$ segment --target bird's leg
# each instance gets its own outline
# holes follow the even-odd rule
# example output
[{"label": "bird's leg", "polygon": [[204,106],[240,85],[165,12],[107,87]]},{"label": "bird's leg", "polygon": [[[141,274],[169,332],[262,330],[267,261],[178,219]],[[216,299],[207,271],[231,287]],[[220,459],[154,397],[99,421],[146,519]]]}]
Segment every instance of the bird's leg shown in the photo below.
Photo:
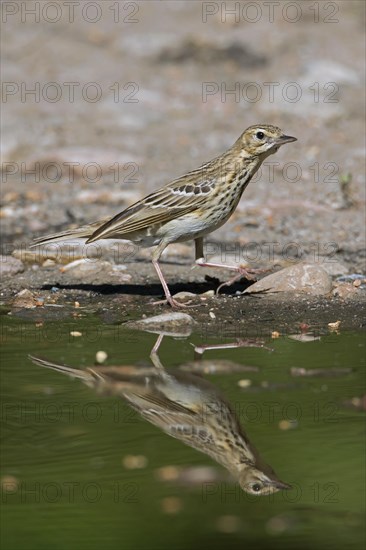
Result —
[{"label": "bird's leg", "polygon": [[255,275],[261,273],[268,271],[269,270],[247,268],[242,265],[235,266],[224,264],[214,263],[205,261],[203,253],[203,238],[196,238],[195,241],[195,264],[202,267],[222,268],[237,272],[237,274],[226,282],[222,283],[216,290],[217,295],[223,286],[230,286],[238,280],[243,277],[247,278],[249,280],[255,280]]},{"label": "bird's leg", "polygon": [[[185,308],[190,306],[181,303],[174,299],[171,294],[168,286],[166,282],[158,262],[162,253],[169,243],[166,243],[162,241],[157,247],[154,251],[152,258],[152,263],[156,271],[163,288],[166,299],[166,301],[171,307],[176,308]],[[160,302],[155,302],[155,304],[162,303]]]}]

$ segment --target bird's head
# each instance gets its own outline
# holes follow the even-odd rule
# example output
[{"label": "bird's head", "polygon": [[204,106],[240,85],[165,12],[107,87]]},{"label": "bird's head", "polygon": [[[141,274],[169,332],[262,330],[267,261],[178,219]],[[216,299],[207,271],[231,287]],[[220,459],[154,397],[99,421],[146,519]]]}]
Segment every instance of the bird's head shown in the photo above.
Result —
[{"label": "bird's head", "polygon": [[268,495],[283,490],[291,489],[291,485],[285,483],[279,480],[273,470],[269,467],[267,467],[268,471],[266,473],[254,467],[249,466],[242,470],[239,476],[239,484],[244,491],[250,494],[259,496]]},{"label": "bird's head", "polygon": [[285,135],[280,128],[270,125],[256,125],[250,127],[243,132],[239,139],[239,145],[245,156],[253,156],[266,157],[276,152],[283,145],[297,140],[297,138]]}]

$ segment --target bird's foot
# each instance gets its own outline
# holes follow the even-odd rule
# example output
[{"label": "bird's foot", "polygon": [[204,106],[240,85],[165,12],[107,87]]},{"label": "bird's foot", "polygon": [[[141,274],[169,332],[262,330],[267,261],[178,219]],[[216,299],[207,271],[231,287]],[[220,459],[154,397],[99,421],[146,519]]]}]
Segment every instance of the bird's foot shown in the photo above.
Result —
[{"label": "bird's foot", "polygon": [[157,301],[152,301],[148,303],[151,305],[169,305],[174,309],[180,309],[197,307],[197,305],[191,304],[191,301],[184,303],[178,301],[171,296],[170,297],[166,297],[166,299]]},{"label": "bird's foot", "polygon": [[256,275],[268,272],[268,269],[259,269],[247,268],[241,265],[236,268],[237,274],[233,277],[227,281],[219,285],[216,291],[216,295],[218,295],[222,287],[226,286],[230,286],[239,280],[244,277],[248,280],[252,281],[256,281]]}]

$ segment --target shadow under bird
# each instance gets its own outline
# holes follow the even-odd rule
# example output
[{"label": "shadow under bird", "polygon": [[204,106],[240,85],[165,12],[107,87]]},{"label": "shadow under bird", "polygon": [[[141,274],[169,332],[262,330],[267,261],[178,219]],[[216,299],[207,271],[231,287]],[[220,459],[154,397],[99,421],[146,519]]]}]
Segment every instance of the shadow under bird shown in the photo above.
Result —
[{"label": "shadow under bird", "polygon": [[203,251],[203,237],[220,227],[228,220],[235,210],[246,187],[265,159],[270,155],[276,153],[282,145],[296,141],[295,137],[285,135],[280,128],[270,125],[254,125],[245,130],[233,145],[226,152],[196,169],[172,181],[124,210],[112,218],[98,221],[78,228],[39,238],[33,246],[75,238],[85,238],[87,244],[102,239],[119,239],[128,240],[144,247],[157,246],[152,255],[152,262],[162,285],[167,302],[173,307],[185,307],[173,298],[160,267],[159,260],[164,250],[169,244],[191,240],[195,240],[195,250],[196,264],[205,267],[222,267],[236,271],[249,277],[254,271],[245,268],[212,263],[205,261]]},{"label": "shadow under bird", "polygon": [[139,412],[142,417],[169,435],[206,454],[223,466],[233,475],[245,492],[255,495],[266,495],[292,487],[279,479],[271,467],[262,460],[258,452],[245,433],[233,409],[214,385],[201,377],[182,371],[167,372],[163,367],[149,366],[99,366],[82,370],[75,369],[67,365],[56,363],[39,357],[29,356],[33,363],[81,380],[100,394],[117,396],[125,399],[131,407]]}]

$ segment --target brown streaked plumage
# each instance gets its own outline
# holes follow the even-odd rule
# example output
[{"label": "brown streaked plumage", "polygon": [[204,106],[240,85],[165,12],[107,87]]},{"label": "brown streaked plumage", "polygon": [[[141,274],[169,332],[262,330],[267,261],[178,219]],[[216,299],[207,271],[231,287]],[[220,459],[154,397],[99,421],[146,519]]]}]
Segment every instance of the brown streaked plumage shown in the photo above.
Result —
[{"label": "brown streaked plumage", "polygon": [[164,290],[167,302],[172,306],[178,307],[183,305],[173,299],[159,265],[159,260],[162,253],[169,244],[194,239],[196,248],[196,263],[201,266],[224,267],[239,270],[230,266],[222,266],[203,261],[203,237],[223,225],[235,210],[245,188],[264,160],[279,149],[282,145],[296,140],[296,138],[284,135],[280,128],[269,125],[254,125],[245,130],[232,147],[223,154],[198,168],[176,179],[132,205],[109,220],[103,220],[74,229],[40,238],[35,243],[36,245],[65,240],[69,238],[87,238],[86,243],[91,243],[100,239],[120,239],[129,240],[144,247],[157,246],[152,255],[152,261]]},{"label": "brown streaked plumage", "polygon": [[230,471],[245,492],[255,495],[266,495],[292,487],[281,481],[270,466],[264,462],[244,431],[232,407],[214,385],[201,377],[177,370],[168,372],[162,367],[141,367],[128,365],[120,366],[99,366],[81,370],[33,356],[28,356],[35,364],[46,367],[80,380],[103,395],[111,395],[124,398],[130,406],[139,412],[143,418],[173,437],[178,439],[187,445],[209,456]]}]

